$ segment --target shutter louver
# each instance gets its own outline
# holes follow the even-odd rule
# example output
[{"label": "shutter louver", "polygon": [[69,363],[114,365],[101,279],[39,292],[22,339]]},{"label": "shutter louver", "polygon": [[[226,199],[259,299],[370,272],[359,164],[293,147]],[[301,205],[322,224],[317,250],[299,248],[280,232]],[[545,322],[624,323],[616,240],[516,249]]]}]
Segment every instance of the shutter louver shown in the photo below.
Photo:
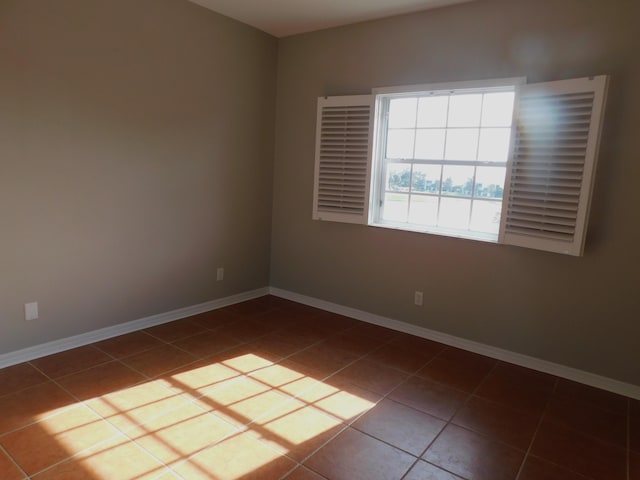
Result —
[{"label": "shutter louver", "polygon": [[316,152],[313,219],[366,224],[368,220],[369,204],[369,190],[371,166],[371,149],[374,107],[374,98],[368,94],[363,96],[324,97],[318,98],[318,112],[316,138]]},{"label": "shutter louver", "polygon": [[593,78],[587,78],[521,86],[517,110],[512,159],[507,172],[501,236],[502,243],[573,255],[582,255],[599,140],[599,134],[608,77],[600,76]]}]

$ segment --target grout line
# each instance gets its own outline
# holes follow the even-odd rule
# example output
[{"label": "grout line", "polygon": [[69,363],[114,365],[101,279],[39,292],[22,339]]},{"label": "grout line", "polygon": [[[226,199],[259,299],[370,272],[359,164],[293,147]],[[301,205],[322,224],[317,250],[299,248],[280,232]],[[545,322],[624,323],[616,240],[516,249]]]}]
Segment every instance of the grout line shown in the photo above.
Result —
[{"label": "grout line", "polygon": [[24,479],[28,479],[31,478],[27,474],[26,472],[9,453],[1,444],[0,447],[0,455],[4,454],[9,460],[18,470],[18,471],[22,473],[24,477]]},{"label": "grout line", "polygon": [[627,398],[627,436],[626,447],[627,445],[626,454],[626,472],[627,480],[631,480],[631,399]]},{"label": "grout line", "polygon": [[516,476],[515,480],[519,480],[524,470],[525,463],[531,454],[531,451],[537,437],[550,405],[558,385],[558,378],[556,377],[554,381],[554,384],[541,415],[539,419],[535,430],[525,454],[525,456]]}]

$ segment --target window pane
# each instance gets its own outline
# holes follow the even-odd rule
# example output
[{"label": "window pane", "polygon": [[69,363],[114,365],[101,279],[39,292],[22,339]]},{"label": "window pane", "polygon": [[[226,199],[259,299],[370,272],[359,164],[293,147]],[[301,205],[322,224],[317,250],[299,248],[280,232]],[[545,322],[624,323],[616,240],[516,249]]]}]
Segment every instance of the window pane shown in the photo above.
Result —
[{"label": "window pane", "polygon": [[414,165],[412,181],[412,190],[417,192],[439,194],[440,192],[441,170],[442,167],[438,165]]},{"label": "window pane", "polygon": [[478,129],[451,129],[447,131],[447,135],[445,153],[445,160],[476,160],[479,131]]},{"label": "window pane", "polygon": [[469,224],[469,219],[471,204],[471,200],[442,197],[441,200],[438,224],[440,227],[461,229],[467,229]]},{"label": "window pane", "polygon": [[442,187],[442,195],[465,196],[472,196],[473,188],[474,167],[470,166],[443,166]]},{"label": "window pane", "polygon": [[448,123],[448,127],[472,127],[479,126],[480,122],[482,100],[483,94],[465,94],[461,95],[453,95],[450,97]]},{"label": "window pane", "polygon": [[514,92],[502,92],[498,93],[490,93],[484,95],[484,102],[482,112],[482,126],[501,127],[510,127],[512,123],[514,99],[515,95]]},{"label": "window pane", "polygon": [[411,129],[403,129],[401,130],[389,130],[387,138],[387,158],[392,158],[396,159],[409,158],[413,158],[413,153],[415,130]]},{"label": "window pane", "polygon": [[444,152],[446,129],[422,129],[416,131],[415,158],[421,159],[438,160],[443,160]]},{"label": "window pane", "polygon": [[389,109],[389,128],[412,128],[415,126],[417,110],[417,98],[407,98],[391,99]]},{"label": "window pane", "polygon": [[419,195],[413,195],[411,197],[409,213],[409,222],[416,224],[427,226],[434,226],[437,224],[438,208],[438,198],[436,197],[423,196]]},{"label": "window pane", "polygon": [[424,97],[419,99],[417,125],[419,128],[430,127],[445,127],[447,122],[447,114],[449,97],[446,95],[442,96]]},{"label": "window pane", "polygon": [[506,167],[478,167],[476,173],[476,179],[475,196],[480,197],[502,199],[503,195],[504,180],[506,173]]},{"label": "window pane", "polygon": [[411,174],[411,169],[410,165],[404,164],[388,164],[387,169],[386,190],[408,192],[409,190]]},{"label": "window pane", "polygon": [[383,220],[397,222],[407,222],[408,206],[408,201],[409,195],[405,194],[391,193],[386,193],[384,197]]},{"label": "window pane", "polygon": [[471,219],[470,229],[475,231],[494,234],[498,234],[499,231],[502,203],[498,201],[474,201]]},{"label": "window pane", "polygon": [[481,129],[480,134],[478,160],[490,162],[506,162],[508,157],[511,128],[492,128],[490,129]]}]

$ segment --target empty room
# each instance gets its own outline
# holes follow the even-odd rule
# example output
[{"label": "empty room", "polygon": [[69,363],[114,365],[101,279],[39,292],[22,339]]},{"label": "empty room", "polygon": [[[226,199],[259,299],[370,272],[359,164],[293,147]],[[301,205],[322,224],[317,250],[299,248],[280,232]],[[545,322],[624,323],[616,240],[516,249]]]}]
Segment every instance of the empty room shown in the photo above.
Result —
[{"label": "empty room", "polygon": [[0,480],[268,479],[313,480],[640,480],[640,187],[640,68],[637,0],[303,0],[0,0]]}]

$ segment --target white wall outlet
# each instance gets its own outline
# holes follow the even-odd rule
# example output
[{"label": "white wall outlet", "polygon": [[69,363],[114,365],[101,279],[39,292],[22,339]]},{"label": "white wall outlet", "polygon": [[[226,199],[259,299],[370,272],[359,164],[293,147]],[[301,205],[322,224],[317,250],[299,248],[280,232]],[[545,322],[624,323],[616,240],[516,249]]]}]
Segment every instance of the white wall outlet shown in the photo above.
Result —
[{"label": "white wall outlet", "polygon": [[38,318],[38,303],[36,302],[32,302],[30,303],[26,303],[24,306],[25,316],[25,320],[29,321],[34,320]]},{"label": "white wall outlet", "polygon": [[216,280],[218,281],[222,281],[224,278],[224,269],[223,267],[219,267],[218,269],[217,267],[217,273]]},{"label": "white wall outlet", "polygon": [[419,291],[415,291],[414,296],[414,304],[418,306],[422,306],[423,304],[423,292]]}]

